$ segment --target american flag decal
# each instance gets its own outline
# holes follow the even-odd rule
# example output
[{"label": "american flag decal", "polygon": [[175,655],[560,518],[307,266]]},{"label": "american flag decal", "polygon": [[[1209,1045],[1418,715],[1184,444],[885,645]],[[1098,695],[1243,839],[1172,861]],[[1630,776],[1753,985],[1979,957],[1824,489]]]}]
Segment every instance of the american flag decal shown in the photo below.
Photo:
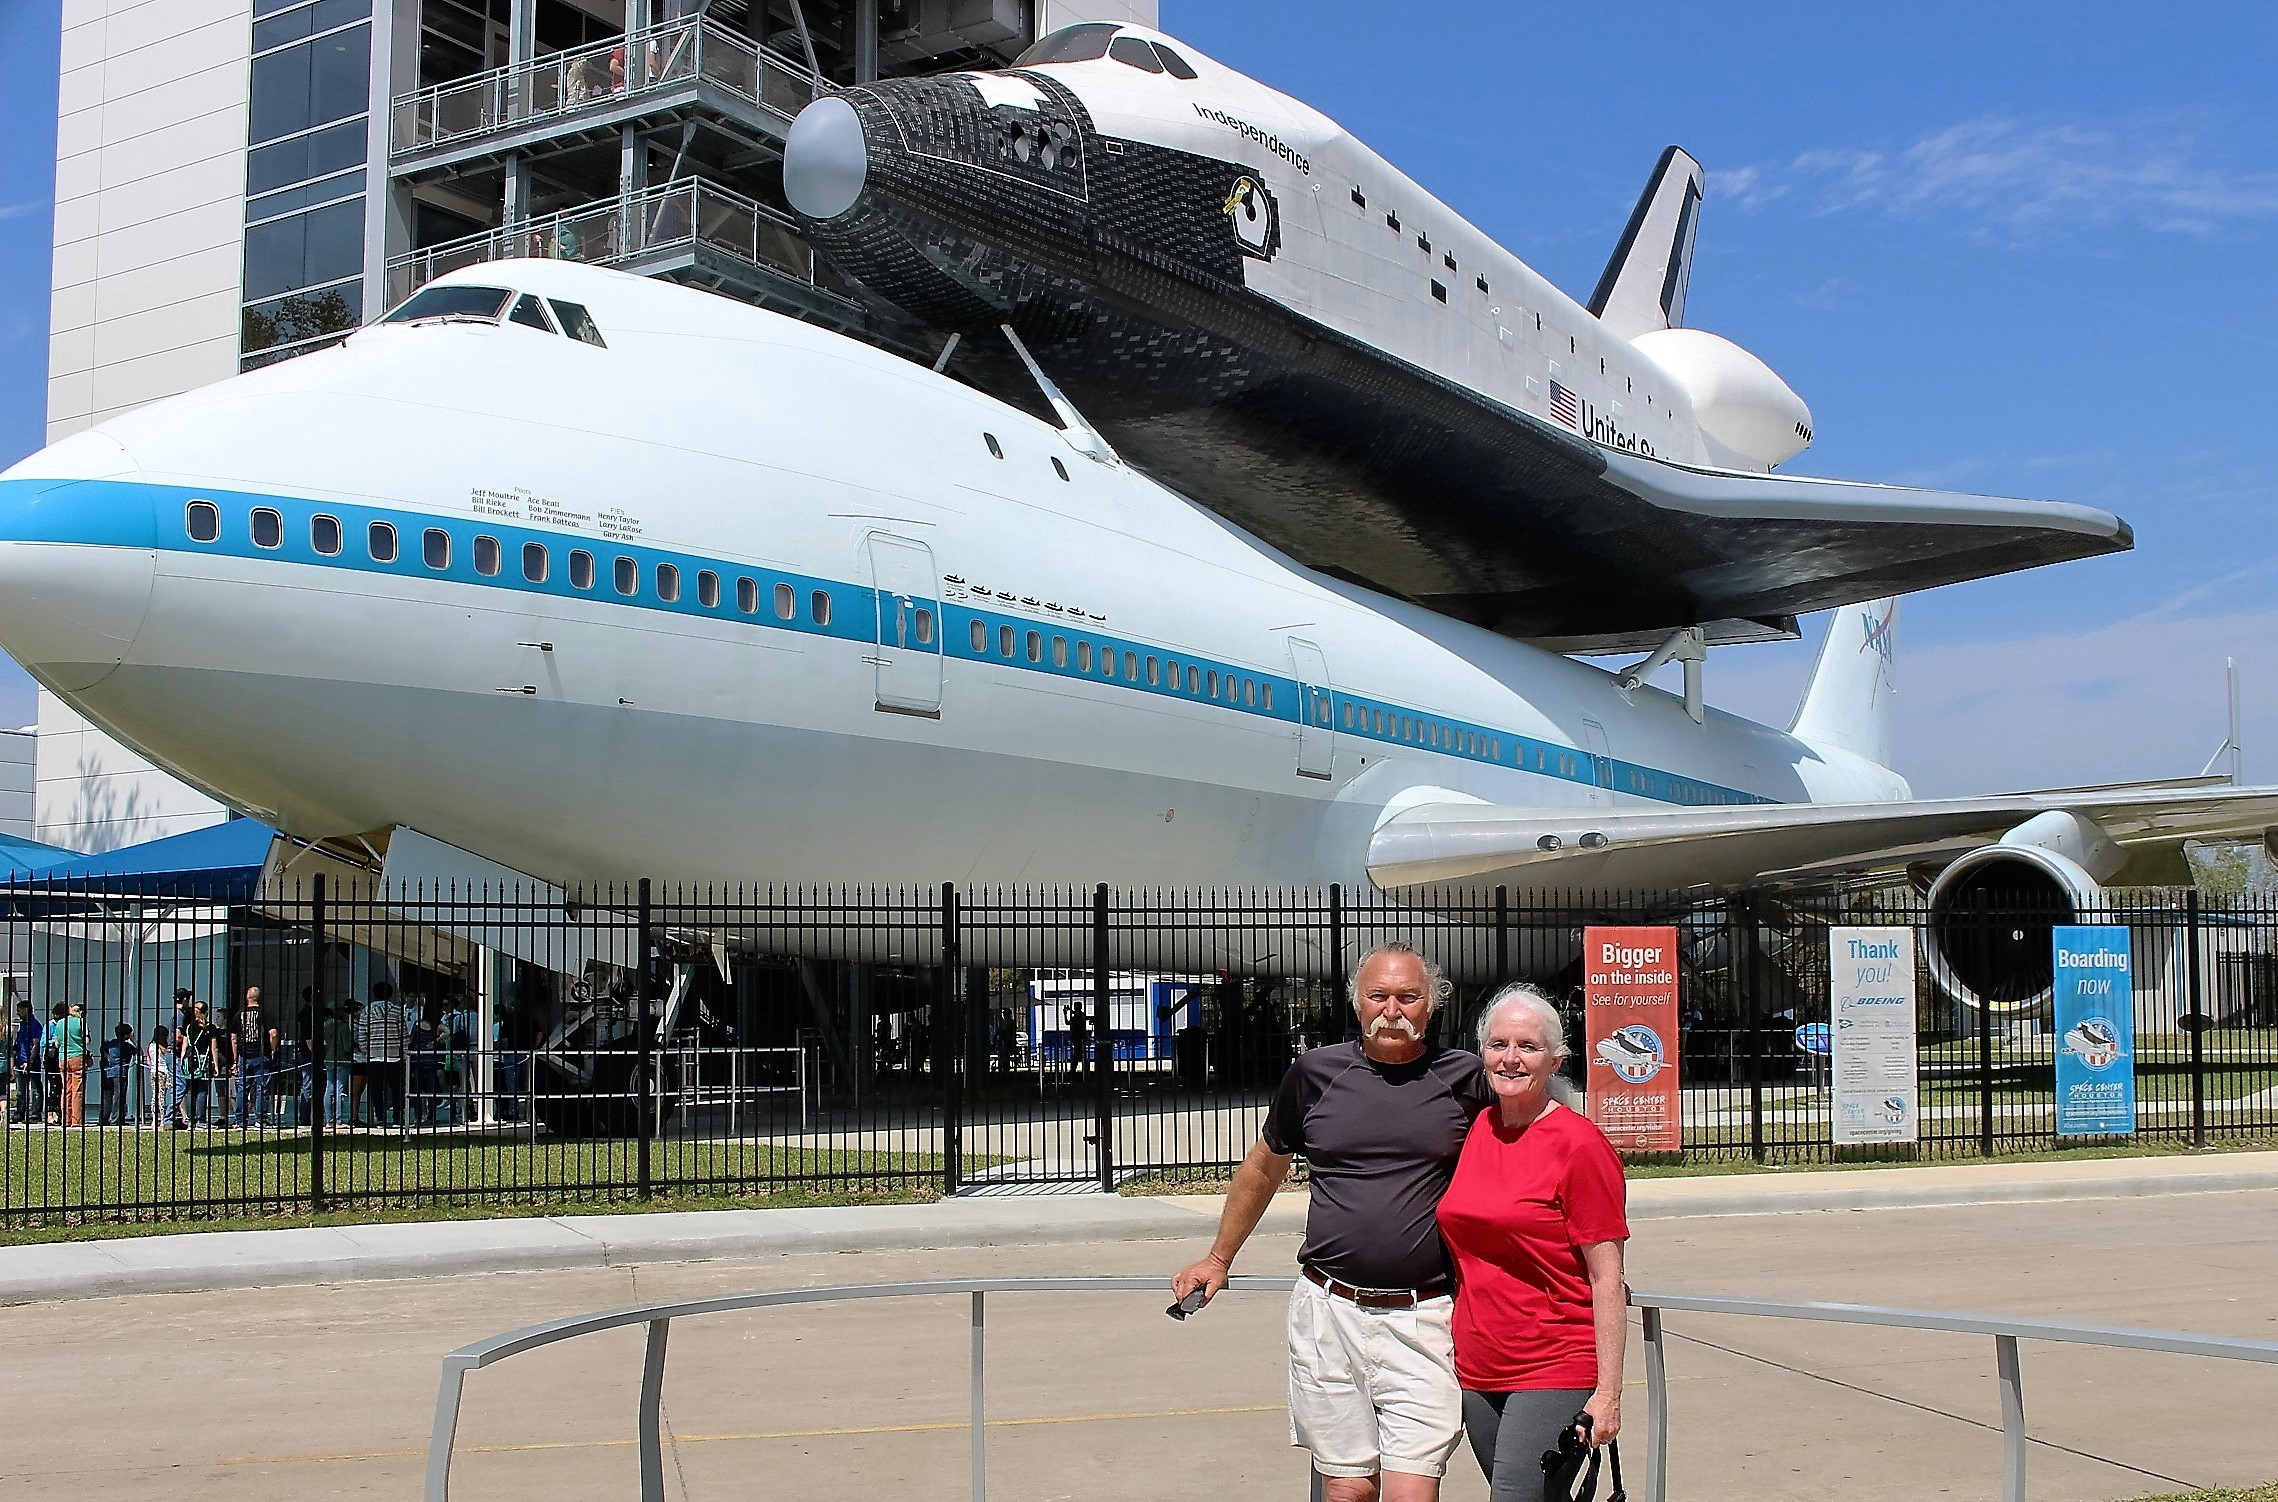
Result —
[{"label": "american flag decal", "polygon": [[1550,384],[1550,411],[1554,419],[1578,431],[1580,427],[1579,405],[1575,393],[1553,379]]}]

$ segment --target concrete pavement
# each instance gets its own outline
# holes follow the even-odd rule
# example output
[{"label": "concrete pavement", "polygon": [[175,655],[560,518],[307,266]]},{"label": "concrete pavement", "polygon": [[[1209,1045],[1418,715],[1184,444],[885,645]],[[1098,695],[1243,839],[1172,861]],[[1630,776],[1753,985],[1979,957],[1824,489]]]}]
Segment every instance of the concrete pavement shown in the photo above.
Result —
[{"label": "concrete pavement", "polygon": [[[50,1300],[0,1310],[0,1500],[301,1502],[310,1496],[417,1496],[441,1354],[480,1337],[583,1310],[735,1290],[978,1275],[1167,1273],[1205,1245],[1206,1201],[1178,1239],[821,1252],[182,1294]],[[2121,1194],[2128,1180],[2099,1165],[2064,1199],[1841,1211],[1733,1212],[1641,1216],[1630,1250],[1633,1282],[1654,1289],[2001,1311],[2269,1339],[2278,1334],[2278,1295],[2269,1272],[2278,1190],[2221,1189],[2209,1175],[2176,1175],[2193,1193]],[[1163,1319],[1161,1294],[1000,1295],[989,1303],[990,1495],[1030,1500],[1118,1495],[1149,1502],[1302,1496],[1303,1462],[1285,1447],[1281,1315],[1274,1297],[1234,1294],[1183,1325]],[[965,1495],[966,1300],[944,1298],[809,1306],[687,1320],[674,1327],[664,1391],[667,1498],[699,1502],[781,1494],[897,1502]],[[2000,1448],[1992,1342],[1974,1337],[1671,1314],[1672,1498],[1884,1502],[1996,1495]],[[2278,1475],[2278,1369],[2028,1343],[2023,1360],[2034,1502],[2107,1502],[2194,1485],[2262,1483]],[[469,1378],[453,1495],[512,1502],[632,1495],[641,1335],[636,1328],[530,1353]],[[1242,1257],[1245,1272],[1287,1270],[1296,1236],[1269,1228]],[[1632,1346],[1627,1452],[1643,1468],[1641,1369]],[[1457,1456],[1446,1502],[1481,1502],[1477,1467]]]},{"label": "concrete pavement", "polygon": [[[166,1235],[0,1247],[0,1304],[290,1285],[833,1253],[1136,1242],[1207,1235],[1220,1209],[1216,1196],[1121,1197],[1093,1194],[985,1194],[928,1204],[511,1218]],[[1632,1180],[1631,1217],[1640,1220],[2144,1197],[2278,1188],[2278,1151],[2055,1162],[1977,1163]],[[1290,1233],[1302,1229],[1303,1195],[1291,1192],[1278,1199],[1262,1229]]]}]

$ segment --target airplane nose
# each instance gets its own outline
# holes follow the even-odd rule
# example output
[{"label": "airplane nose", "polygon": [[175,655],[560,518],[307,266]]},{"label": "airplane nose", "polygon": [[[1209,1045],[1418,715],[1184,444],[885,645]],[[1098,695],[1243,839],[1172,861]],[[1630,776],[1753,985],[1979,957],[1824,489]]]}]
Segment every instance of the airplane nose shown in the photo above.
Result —
[{"label": "airplane nose", "polygon": [[841,96],[828,96],[809,105],[794,119],[784,148],[784,182],[786,197],[797,211],[815,220],[832,220],[852,208],[860,197],[868,177],[870,164],[861,121],[853,105]]},{"label": "airplane nose", "polygon": [[[20,473],[61,452],[61,445],[0,479],[0,647],[57,692],[74,693],[99,685],[124,661],[142,630],[156,576],[152,503],[141,487],[67,475],[27,476]],[[109,461],[126,455],[122,446],[102,435],[83,434],[70,441],[73,458],[100,458],[99,471],[124,468]],[[97,439],[108,448],[102,454],[81,454]]]}]

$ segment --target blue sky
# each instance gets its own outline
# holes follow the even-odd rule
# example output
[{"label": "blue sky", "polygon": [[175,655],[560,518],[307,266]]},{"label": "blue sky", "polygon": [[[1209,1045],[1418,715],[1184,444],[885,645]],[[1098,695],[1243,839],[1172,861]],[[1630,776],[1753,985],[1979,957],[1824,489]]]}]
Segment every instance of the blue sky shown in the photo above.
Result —
[{"label": "blue sky", "polygon": [[[1791,470],[2087,502],[2119,512],[2137,528],[2134,554],[1942,590],[1907,602],[1901,632],[1902,767],[1929,793],[2195,772],[2223,735],[2222,657],[2237,655],[2245,682],[2249,777],[2278,777],[2278,490],[2269,473],[2278,348],[2278,90],[2278,9],[2255,5],[2142,8],[2071,3],[1553,7],[1524,3],[1163,2],[1165,29],[1329,113],[1572,294],[1586,296],[1660,148],[1682,143],[1711,173],[1687,318],[1762,355],[1812,405],[1818,441]],[[0,49],[17,64],[0,102],[0,462],[35,448],[42,437],[55,33],[52,5],[0,0]],[[1784,723],[1810,665],[1810,641],[1712,653],[1709,695],[1728,708]],[[29,681],[0,664],[0,723],[30,719]]]}]

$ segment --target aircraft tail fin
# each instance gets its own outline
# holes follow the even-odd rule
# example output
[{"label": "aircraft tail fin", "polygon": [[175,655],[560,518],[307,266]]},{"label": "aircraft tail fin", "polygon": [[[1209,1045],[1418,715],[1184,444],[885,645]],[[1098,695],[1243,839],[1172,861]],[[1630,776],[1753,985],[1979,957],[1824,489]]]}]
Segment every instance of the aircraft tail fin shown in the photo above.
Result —
[{"label": "aircraft tail fin", "polygon": [[1895,656],[1898,604],[1896,597],[1840,607],[1835,611],[1815,670],[1791,728],[1796,737],[1814,746],[1844,750],[1885,768],[1892,765],[1895,713]]},{"label": "aircraft tail fin", "polygon": [[1663,152],[1587,307],[1619,339],[1632,339],[1641,334],[1682,325],[1704,176],[1701,165],[1682,149],[1672,145]]}]

